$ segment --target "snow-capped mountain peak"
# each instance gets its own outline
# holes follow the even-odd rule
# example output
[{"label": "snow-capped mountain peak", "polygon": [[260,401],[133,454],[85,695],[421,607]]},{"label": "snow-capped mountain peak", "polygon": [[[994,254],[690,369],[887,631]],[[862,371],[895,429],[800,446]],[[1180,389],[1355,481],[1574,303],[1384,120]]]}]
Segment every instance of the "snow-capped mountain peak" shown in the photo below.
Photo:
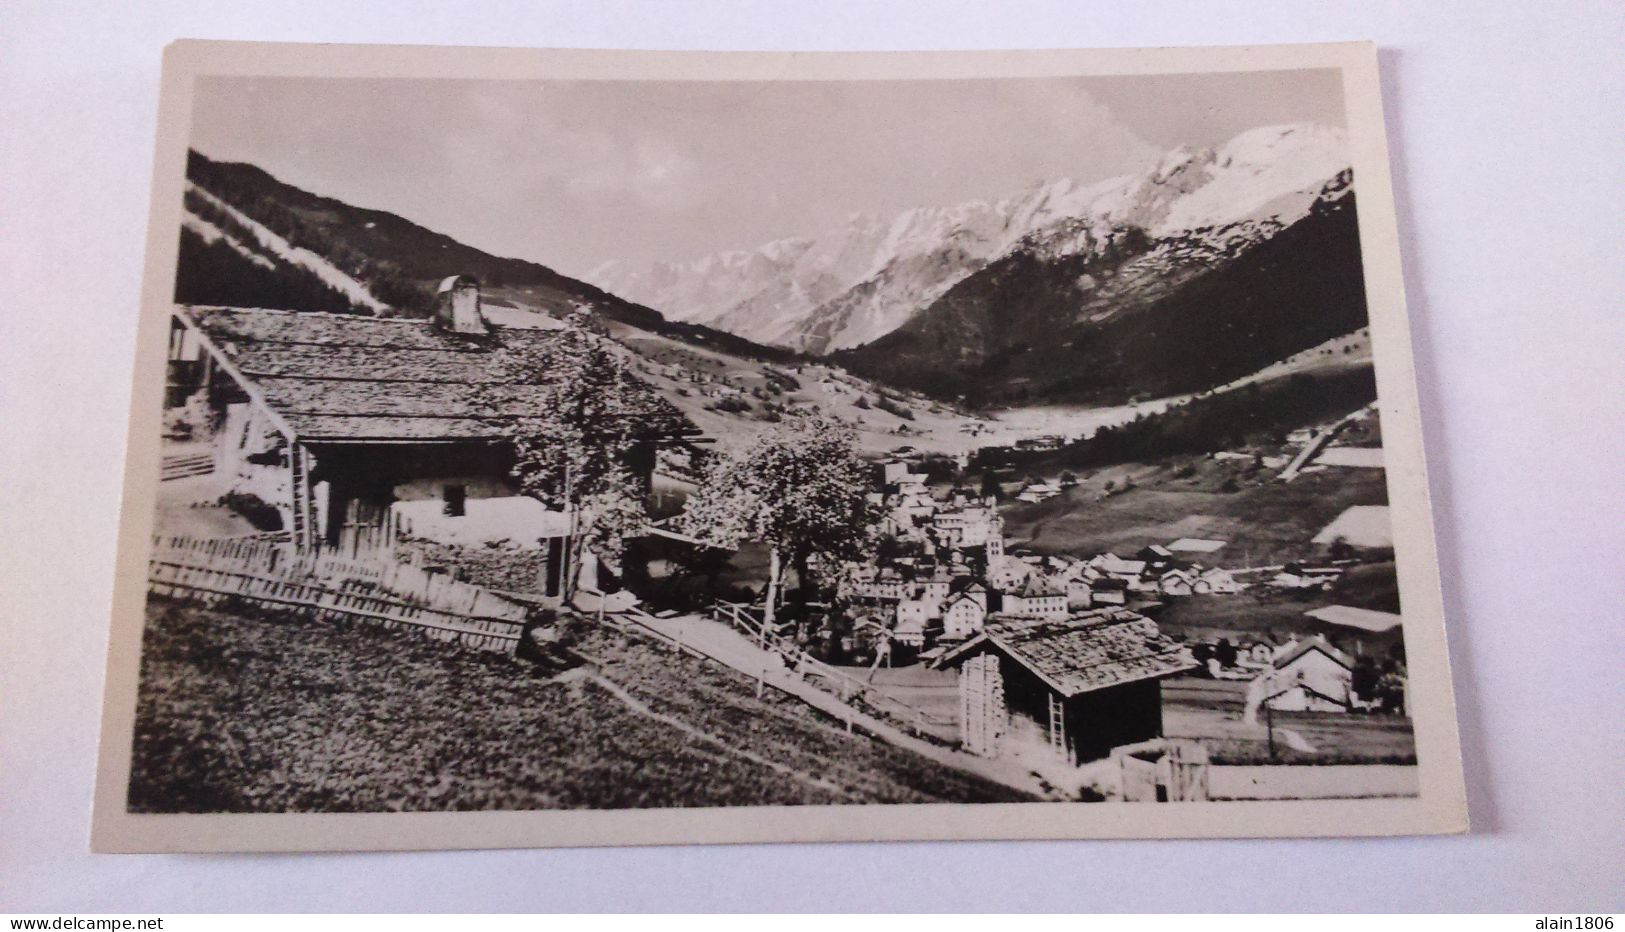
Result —
[{"label": "snow-capped mountain peak", "polygon": [[710,325],[758,341],[821,354],[859,346],[892,332],[956,284],[1025,241],[1051,254],[1088,250],[1108,241],[1114,229],[1132,227],[1158,238],[1211,227],[1247,228],[1254,237],[1305,216],[1325,185],[1348,166],[1345,131],[1308,123],[1252,129],[1215,148],[1175,147],[1144,172],[1083,185],[1066,177],[1040,183],[995,201],[978,200],[938,207],[914,207],[887,218],[859,212],[839,227],[811,237],[782,239],[748,251],[725,252],[684,263],[662,263],[636,270],[608,263],[587,276],[599,286],[662,311],[668,318]]}]

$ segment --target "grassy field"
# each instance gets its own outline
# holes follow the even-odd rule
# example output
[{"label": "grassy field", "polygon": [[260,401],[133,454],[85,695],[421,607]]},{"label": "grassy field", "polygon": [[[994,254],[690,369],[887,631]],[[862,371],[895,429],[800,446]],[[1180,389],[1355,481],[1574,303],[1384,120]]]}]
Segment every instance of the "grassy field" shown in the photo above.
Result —
[{"label": "grassy field", "polygon": [[[1166,543],[1183,536],[1228,540],[1227,546],[1202,560],[1207,564],[1235,567],[1280,562],[1313,552],[1312,537],[1350,505],[1387,504],[1385,478],[1382,470],[1342,469],[1306,474],[1290,484],[1272,481],[1262,475],[1249,475],[1252,463],[1214,460],[1198,457],[1155,465],[1116,467],[1096,473],[1078,473],[1079,485],[1056,497],[1039,503],[1012,503],[1001,508],[1008,537],[1039,552],[1087,555],[1108,551],[1126,554],[1152,543]],[[1131,478],[1135,487],[1123,492],[1124,478]],[[1107,481],[1113,482],[1113,494],[1105,494]]]},{"label": "grassy field", "polygon": [[1170,737],[1201,738],[1215,764],[1412,764],[1416,762],[1414,736],[1409,718],[1345,713],[1275,712],[1274,723],[1278,729],[1290,729],[1315,749],[1311,751],[1293,750],[1277,732],[1276,757],[1270,757],[1268,732],[1261,713],[1258,725],[1246,725],[1242,720],[1247,683],[1182,677],[1163,683],[1164,731]]},{"label": "grassy field", "polygon": [[144,642],[129,804],[137,812],[379,811],[645,807],[884,802],[1001,801],[1022,798],[1015,792],[840,729],[794,700],[754,697],[750,684],[717,667],[592,629],[578,647],[593,662],[563,673],[398,632],[199,608],[153,599]]},{"label": "grassy field", "polygon": [[1191,643],[1227,638],[1236,643],[1272,635],[1278,639],[1324,634],[1341,647],[1352,649],[1357,640],[1368,651],[1382,654],[1401,636],[1398,628],[1380,634],[1334,625],[1304,616],[1307,611],[1327,605],[1344,605],[1398,613],[1399,607],[1393,562],[1381,562],[1352,567],[1330,592],[1306,590],[1280,591],[1259,587],[1234,595],[1198,596],[1167,599],[1149,612],[1163,629]]}]

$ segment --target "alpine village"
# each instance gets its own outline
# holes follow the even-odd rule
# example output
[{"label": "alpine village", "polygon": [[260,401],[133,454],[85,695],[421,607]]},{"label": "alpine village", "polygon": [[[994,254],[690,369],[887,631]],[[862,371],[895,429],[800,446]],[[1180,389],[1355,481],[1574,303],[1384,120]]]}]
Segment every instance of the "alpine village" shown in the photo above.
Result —
[{"label": "alpine village", "polygon": [[[659,270],[605,268],[585,282],[528,261],[495,257],[401,218],[295,189],[254,166],[190,155],[164,394],[163,434],[129,807],[142,812],[374,811],[1077,800],[1107,803],[1411,796],[1418,792],[1381,434],[1355,227],[1354,182],[1329,131],[1298,125],[1256,131],[1214,151],[1173,153],[1156,171],[1080,195],[1036,189],[978,209],[1017,216],[1022,198],[1046,197],[1048,216],[965,252],[934,217],[902,217],[825,233],[864,263],[819,267],[821,295],[782,297],[831,245],[816,238]],[[1204,214],[1178,200],[1222,203],[1232,175],[1267,184],[1277,173],[1283,190]],[[1299,180],[1304,163],[1325,164],[1313,186]]]}]

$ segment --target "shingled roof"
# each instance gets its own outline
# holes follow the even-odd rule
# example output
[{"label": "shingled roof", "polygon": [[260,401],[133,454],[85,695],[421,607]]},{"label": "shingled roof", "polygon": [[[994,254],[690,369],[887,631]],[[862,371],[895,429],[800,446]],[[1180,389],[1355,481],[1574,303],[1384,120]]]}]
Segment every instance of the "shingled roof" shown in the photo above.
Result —
[{"label": "shingled roof", "polygon": [[[513,421],[549,402],[556,382],[545,377],[566,349],[559,331],[492,326],[490,335],[476,336],[447,332],[432,321],[262,309],[181,306],[176,308],[176,318],[199,333],[208,347],[304,442],[502,440]],[[678,410],[642,381],[628,375],[624,383],[629,414],[647,418],[669,434],[693,430]]]},{"label": "shingled roof", "polygon": [[1198,667],[1187,649],[1161,633],[1153,621],[1135,612],[1120,609],[1105,609],[1076,615],[1066,620],[1001,620],[989,623],[980,635],[942,656],[937,665],[950,665],[988,645],[1027,668],[1065,698],[1126,683],[1168,676]]}]

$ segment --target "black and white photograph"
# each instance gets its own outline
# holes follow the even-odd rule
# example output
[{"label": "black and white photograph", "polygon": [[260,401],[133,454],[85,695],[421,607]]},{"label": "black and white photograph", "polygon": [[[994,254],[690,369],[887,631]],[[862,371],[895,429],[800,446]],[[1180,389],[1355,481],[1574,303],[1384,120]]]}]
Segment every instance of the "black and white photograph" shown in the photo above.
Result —
[{"label": "black and white photograph", "polygon": [[[1358,46],[1042,58],[901,62],[831,58],[797,69],[774,59],[553,56],[503,70],[448,51],[442,68],[376,49],[352,68],[324,62],[199,44],[171,51],[170,142],[160,144],[125,515],[115,647],[98,816],[121,830],[101,845],[221,848],[481,846],[484,835],[389,837],[388,819],[428,813],[582,813],[572,822],[520,822],[499,843],[1459,832],[1465,814],[1380,121]],[[217,816],[375,814],[365,841],[316,819],[268,840]],[[155,842],[166,815],[198,831]],[[672,814],[670,821],[612,821],[626,812]]]}]

